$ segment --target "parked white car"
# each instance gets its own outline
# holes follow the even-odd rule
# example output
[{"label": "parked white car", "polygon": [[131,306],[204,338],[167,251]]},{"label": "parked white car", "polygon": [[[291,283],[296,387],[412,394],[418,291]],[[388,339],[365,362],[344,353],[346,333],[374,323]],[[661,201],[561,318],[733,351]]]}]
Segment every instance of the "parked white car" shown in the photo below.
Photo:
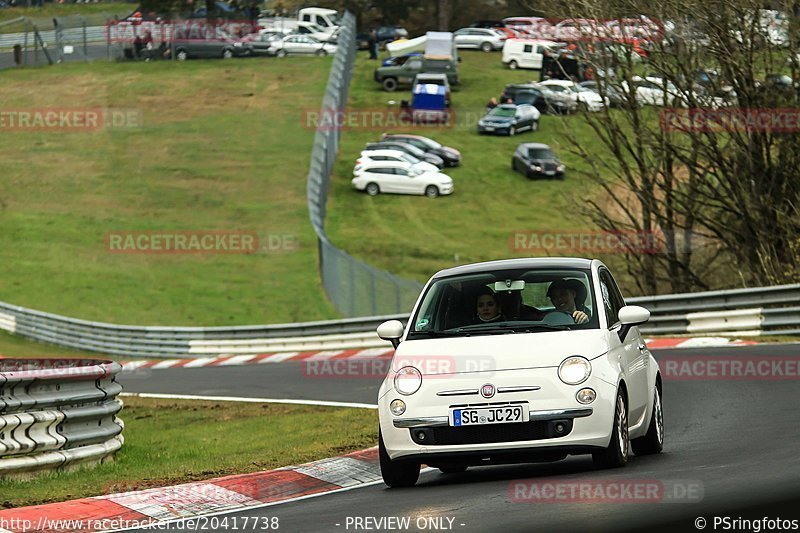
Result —
[{"label": "parked white car", "polygon": [[[688,95],[682,92],[670,82],[658,77],[649,76],[645,77],[634,76],[632,80],[636,99],[641,105],[650,105],[662,107],[680,107],[687,108],[691,106],[690,96],[698,107],[716,109],[734,104],[736,100],[735,92],[731,90],[726,98],[718,96],[710,96],[697,91],[691,91]],[[628,92],[627,83],[623,81],[621,87],[623,91]]]},{"label": "parked white car", "polygon": [[337,46],[334,44],[323,42],[308,36],[302,35],[291,35],[283,39],[273,42],[271,48],[277,57],[284,57],[288,55],[312,55],[323,56],[336,53]]},{"label": "parked white car", "polygon": [[453,183],[452,178],[438,171],[420,171],[411,164],[406,162],[386,161],[375,161],[368,163],[364,162],[358,170],[354,170],[354,177],[351,184],[357,189],[365,191],[372,196],[382,193],[389,193],[423,195],[434,198],[440,195],[450,195],[453,191]]},{"label": "parked white car", "polygon": [[439,168],[432,164],[421,160],[412,155],[398,150],[382,149],[380,150],[365,150],[361,152],[361,155],[356,162],[354,173],[362,169],[364,165],[371,164],[375,162],[388,161],[406,163],[410,164],[412,169],[422,172],[438,172]]},{"label": "parked white car", "polygon": [[546,40],[520,39],[507,39],[503,47],[503,51],[502,62],[513,70],[519,68],[533,69],[540,70],[543,65],[544,55],[546,51],[552,51],[564,45]]},{"label": "parked white car", "polygon": [[479,49],[488,52],[502,49],[507,37],[505,33],[493,29],[485,28],[462,28],[453,33],[453,40],[458,48],[466,48]]},{"label": "parked white car", "polygon": [[609,98],[604,98],[594,91],[580,86],[573,82],[568,80],[560,80],[552,79],[546,80],[535,85],[539,87],[545,87],[554,93],[562,96],[574,102],[578,108],[582,107],[591,112],[598,112],[609,106]]},{"label": "parked white car", "polygon": [[422,463],[440,469],[443,473],[462,472],[470,466],[503,463],[561,460],[569,455],[590,454],[598,467],[619,467],[627,464],[630,447],[638,455],[659,453],[663,447],[662,380],[658,364],[648,349],[637,327],[651,317],[647,309],[626,304],[608,268],[598,260],[571,258],[527,258],[473,264],[439,271],[427,282],[406,326],[394,319],[378,326],[378,335],[396,346],[389,372],[378,392],[380,467],[384,481],[390,488],[415,485]]}]

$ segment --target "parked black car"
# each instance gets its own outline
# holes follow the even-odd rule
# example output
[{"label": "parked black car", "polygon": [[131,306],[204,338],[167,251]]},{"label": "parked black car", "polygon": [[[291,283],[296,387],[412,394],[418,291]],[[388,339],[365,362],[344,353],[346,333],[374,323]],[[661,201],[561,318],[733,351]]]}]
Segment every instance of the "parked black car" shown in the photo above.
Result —
[{"label": "parked black car", "polygon": [[534,106],[527,104],[518,105],[510,104],[502,104],[491,109],[484,117],[479,120],[477,130],[479,134],[503,134],[512,136],[519,132],[528,130],[533,131],[538,130],[539,124],[540,113]]},{"label": "parked black car", "polygon": [[426,152],[409,143],[403,142],[382,141],[380,142],[367,143],[365,149],[368,150],[381,150],[385,149],[394,150],[398,150],[413,156],[421,160],[432,164],[436,166],[440,169],[444,168],[445,164],[444,160],[440,156]]},{"label": "parked black car", "polygon": [[565,173],[565,168],[558,158],[548,145],[540,143],[523,143],[518,146],[512,157],[512,169],[522,174],[529,179],[542,178],[551,178],[564,179]]},{"label": "parked black car", "polygon": [[391,141],[404,142],[412,145],[428,153],[431,153],[442,158],[446,166],[451,167],[459,166],[461,161],[461,153],[457,150],[453,148],[444,146],[433,140],[423,136],[407,134],[385,134],[381,137],[383,141]]}]

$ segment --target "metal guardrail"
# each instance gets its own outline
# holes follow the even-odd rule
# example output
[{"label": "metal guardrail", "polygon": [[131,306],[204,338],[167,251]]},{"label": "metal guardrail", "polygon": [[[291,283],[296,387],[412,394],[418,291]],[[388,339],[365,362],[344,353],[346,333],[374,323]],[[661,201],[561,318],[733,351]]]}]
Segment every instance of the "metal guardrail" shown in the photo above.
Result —
[{"label": "metal guardrail", "polygon": [[[263,353],[274,351],[316,350],[386,346],[375,334],[375,328],[383,321],[392,319],[407,320],[408,314],[399,314],[291,324],[214,327],[154,327],[118,325],[70,318],[0,302],[0,329],[32,339],[77,349],[123,356],[174,357],[193,357]],[[759,288],[630,298],[626,302],[651,309],[651,320],[641,328],[647,335],[727,333],[737,335],[800,335],[800,284]]]},{"label": "metal guardrail", "polygon": [[0,359],[0,477],[27,477],[41,470],[68,469],[108,460],[122,447],[124,423],[116,416],[124,405],[117,397],[123,388],[114,379],[122,368],[119,363],[110,361],[71,359]]}]

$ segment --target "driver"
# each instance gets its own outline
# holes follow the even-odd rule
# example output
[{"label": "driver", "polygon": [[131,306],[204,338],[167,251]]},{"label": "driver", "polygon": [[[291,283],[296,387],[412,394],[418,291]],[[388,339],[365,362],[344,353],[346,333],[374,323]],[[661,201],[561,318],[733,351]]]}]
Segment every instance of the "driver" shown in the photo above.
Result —
[{"label": "driver", "polygon": [[507,320],[541,321],[546,313],[534,307],[523,304],[521,291],[502,291],[497,294],[500,300],[504,315]]},{"label": "driver", "polygon": [[560,279],[552,282],[548,288],[547,295],[551,300],[557,311],[561,311],[569,314],[574,320],[576,324],[583,324],[589,321],[590,311],[583,305],[586,291],[584,285],[580,281],[572,279]]}]

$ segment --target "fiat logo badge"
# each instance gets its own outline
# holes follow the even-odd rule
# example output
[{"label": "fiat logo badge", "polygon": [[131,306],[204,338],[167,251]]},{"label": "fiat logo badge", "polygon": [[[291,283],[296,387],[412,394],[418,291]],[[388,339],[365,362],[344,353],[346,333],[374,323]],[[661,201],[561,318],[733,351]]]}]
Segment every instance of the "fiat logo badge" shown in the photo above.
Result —
[{"label": "fiat logo badge", "polygon": [[485,398],[490,398],[494,396],[495,394],[495,387],[491,384],[486,384],[482,386],[481,391],[481,395]]}]

